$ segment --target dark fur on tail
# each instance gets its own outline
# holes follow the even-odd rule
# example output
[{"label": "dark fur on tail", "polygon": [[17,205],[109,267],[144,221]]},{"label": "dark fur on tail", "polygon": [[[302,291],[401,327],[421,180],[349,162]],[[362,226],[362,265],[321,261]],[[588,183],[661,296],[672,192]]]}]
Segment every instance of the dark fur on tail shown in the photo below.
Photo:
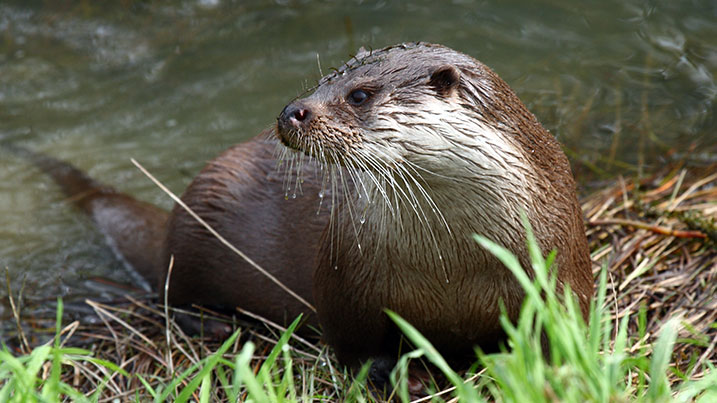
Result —
[{"label": "dark fur on tail", "polygon": [[118,192],[113,188],[99,183],[71,164],[40,153],[14,145],[2,144],[2,148],[28,160],[52,178],[61,188],[70,201],[91,217],[97,226],[106,237],[108,244],[120,258],[142,276],[154,288],[162,278],[163,264],[162,255],[163,241],[165,237],[165,227],[168,216],[167,212],[151,204],[139,201],[127,195]]}]

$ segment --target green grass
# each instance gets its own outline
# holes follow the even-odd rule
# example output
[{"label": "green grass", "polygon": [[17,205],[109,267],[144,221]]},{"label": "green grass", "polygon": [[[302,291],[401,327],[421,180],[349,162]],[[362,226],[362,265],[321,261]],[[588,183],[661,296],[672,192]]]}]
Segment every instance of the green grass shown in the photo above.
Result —
[{"label": "green grass", "polygon": [[[569,402],[672,401],[717,402],[717,372],[707,359],[705,376],[700,379],[689,379],[670,364],[680,319],[672,318],[663,325],[656,342],[652,345],[644,344],[645,328],[641,325],[631,337],[628,329],[629,315],[615,321],[606,308],[606,269],[601,272],[597,295],[591,305],[589,325],[583,320],[578,304],[568,289],[563,293],[556,292],[556,281],[550,269],[555,254],[543,258],[529,230],[528,243],[534,276],[528,276],[511,252],[485,238],[476,235],[476,241],[500,259],[517,278],[525,289],[526,297],[518,322],[513,324],[503,315],[502,323],[508,335],[506,351],[494,354],[477,353],[480,375],[461,374],[453,370],[433,346],[408,323],[392,312],[387,312],[417,349],[402,357],[392,374],[398,397],[404,401],[408,399],[407,374],[409,361],[421,357],[431,362],[455,388],[433,399],[439,401],[457,397],[463,402],[481,401],[532,402],[563,401]],[[295,320],[259,365],[255,359],[255,345],[248,341],[237,354],[227,354],[238,336],[238,331],[214,352],[167,381],[148,374],[128,374],[115,364],[94,358],[88,350],[63,347],[60,340],[62,306],[60,302],[57,314],[57,334],[53,344],[37,347],[30,354],[15,356],[5,348],[0,354],[0,402],[99,401],[101,387],[87,395],[62,381],[64,373],[79,365],[89,364],[102,368],[106,377],[115,376],[138,377],[145,389],[135,392],[134,400],[210,402],[219,394],[229,401],[284,402],[319,400],[324,396],[312,379],[314,368],[300,368],[290,351],[290,338],[300,319]],[[362,401],[373,400],[365,385],[366,367],[349,384],[341,386],[346,401]],[[542,352],[541,337],[547,338],[549,347],[549,359]],[[637,314],[644,317],[644,308]]]},{"label": "green grass", "polygon": [[[477,242],[500,259],[518,279],[526,292],[526,299],[517,324],[512,323],[503,315],[501,321],[508,335],[508,350],[497,354],[477,353],[485,372],[476,381],[465,381],[449,368],[438,352],[408,323],[393,313],[388,313],[406,335],[419,349],[417,356],[423,355],[444,373],[455,387],[454,396],[464,401],[546,402],[550,401],[585,402],[645,401],[650,402],[685,401],[717,402],[717,375],[712,364],[706,363],[709,369],[704,379],[671,382],[669,376],[673,375],[670,360],[677,334],[680,318],[673,318],[663,325],[656,344],[649,346],[636,343],[645,336],[644,331],[635,338],[629,340],[627,328],[630,317],[625,315],[618,323],[614,323],[606,309],[606,270],[601,271],[597,298],[592,301],[589,325],[584,322],[578,304],[568,288],[564,294],[557,293],[555,277],[550,275],[550,267],[555,254],[543,258],[532,235],[529,230],[529,248],[534,276],[532,280],[521,267],[516,257],[499,245],[483,237],[475,236]],[[542,351],[541,334],[547,338],[550,352],[547,360]]]},{"label": "green grass", "polygon": [[4,345],[0,355],[0,402],[54,402],[68,398],[74,401],[97,401],[102,391],[100,387],[93,395],[89,397],[61,380],[63,368],[82,362],[97,366],[102,367],[114,373],[129,376],[126,372],[113,363],[92,357],[91,351],[78,348],[65,347],[61,345],[60,331],[63,308],[62,301],[58,300],[56,327],[56,336],[52,345],[45,345],[34,348],[31,353],[15,357]]}]

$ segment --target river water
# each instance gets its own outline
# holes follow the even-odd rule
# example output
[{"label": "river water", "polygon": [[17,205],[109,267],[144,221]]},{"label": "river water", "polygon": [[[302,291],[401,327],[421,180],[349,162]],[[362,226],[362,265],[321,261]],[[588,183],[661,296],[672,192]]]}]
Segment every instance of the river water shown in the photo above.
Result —
[{"label": "river water", "polygon": [[[230,145],[248,139],[270,125],[287,102],[315,84],[322,72],[338,66],[361,46],[376,48],[400,42],[420,40],[444,44],[473,56],[492,67],[565,146],[583,190],[597,179],[654,171],[671,158],[688,158],[691,163],[702,164],[717,159],[717,82],[717,1],[635,1],[613,0],[577,2],[572,0],[472,1],[236,1],[217,0],[149,1],[1,1],[0,6],[0,141],[22,145],[72,162],[95,177],[139,198],[170,208],[172,203],[130,163],[130,157],[138,160],[175,192],[180,193],[205,162]],[[114,257],[88,219],[73,209],[50,180],[24,161],[0,150],[0,268],[8,270],[14,295],[21,291],[26,306],[52,308],[57,295],[72,303],[86,297],[109,298],[125,292],[117,287],[106,287],[101,279],[132,285],[126,270]],[[4,285],[0,290],[0,320],[10,317]]]}]

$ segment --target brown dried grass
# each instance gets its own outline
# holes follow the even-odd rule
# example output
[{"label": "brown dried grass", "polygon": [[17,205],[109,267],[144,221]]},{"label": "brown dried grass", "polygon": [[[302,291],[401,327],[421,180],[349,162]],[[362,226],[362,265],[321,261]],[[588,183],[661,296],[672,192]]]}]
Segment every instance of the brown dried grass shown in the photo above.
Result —
[{"label": "brown dried grass", "polygon": [[670,317],[681,317],[683,326],[672,357],[676,368],[690,377],[700,377],[701,364],[706,361],[717,363],[717,260],[717,164],[700,169],[688,170],[679,168],[642,180],[620,180],[614,185],[587,197],[582,204],[588,227],[587,232],[596,273],[604,263],[609,273],[609,307],[615,319],[631,314],[630,331],[637,335],[639,325],[637,312],[642,306],[645,311],[645,338],[633,348],[654,341],[658,329]]}]

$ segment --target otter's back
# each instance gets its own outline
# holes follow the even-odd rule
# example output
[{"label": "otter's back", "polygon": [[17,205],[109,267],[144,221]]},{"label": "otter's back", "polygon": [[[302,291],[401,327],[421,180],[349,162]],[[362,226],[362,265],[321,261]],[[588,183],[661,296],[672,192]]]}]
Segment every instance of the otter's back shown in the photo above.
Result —
[{"label": "otter's back", "polygon": [[[284,175],[278,170],[275,155],[276,143],[261,135],[254,139],[232,147],[208,164],[189,186],[182,198],[188,206],[232,244],[306,300],[312,302],[312,275],[316,262],[320,239],[329,218],[326,213],[317,213],[319,206],[319,176],[312,173],[316,166],[309,164],[304,166],[302,189],[295,197],[287,195]],[[237,306],[280,323],[291,322],[300,312],[310,316],[309,321],[316,325],[315,316],[302,304],[222,244],[180,206],[175,206],[168,225],[164,254],[166,264],[173,255],[174,264],[170,282],[168,299],[170,304],[177,306],[196,304],[223,309],[233,309]]]}]

